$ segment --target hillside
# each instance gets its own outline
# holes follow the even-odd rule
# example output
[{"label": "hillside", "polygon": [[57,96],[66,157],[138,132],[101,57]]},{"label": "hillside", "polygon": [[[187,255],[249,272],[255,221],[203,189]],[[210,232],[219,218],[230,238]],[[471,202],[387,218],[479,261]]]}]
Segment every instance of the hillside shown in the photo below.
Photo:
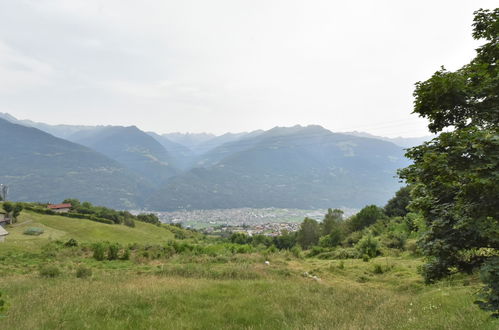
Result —
[{"label": "hillside", "polygon": [[191,209],[243,207],[292,207],[308,209],[331,207],[331,205],[357,208],[363,206],[366,202],[384,204],[400,185],[395,177],[397,169],[407,165],[402,148],[386,141],[333,133],[319,126],[297,127],[287,128],[275,128],[266,132],[223,145],[204,155],[202,163],[203,167],[195,168],[173,179],[151,197],[149,207],[160,210],[168,210],[180,208]]},{"label": "hillside", "polygon": [[[0,329],[52,329],[62,327],[72,329],[160,329],[165,327],[177,329],[409,329],[497,329],[498,323],[472,302],[478,289],[477,276],[458,277],[433,285],[425,285],[417,271],[423,260],[406,252],[374,258],[367,263],[359,259],[324,260],[301,252],[219,242],[204,238],[176,240],[168,229],[141,223],[134,228],[118,225],[107,225],[85,220],[37,214],[23,211],[18,225],[6,227],[10,233],[0,247],[0,301],[5,303],[0,310]],[[92,251],[105,241],[131,251],[127,258],[97,260]],[[30,226],[42,227],[46,231],[38,237],[21,234]],[[77,239],[78,246],[64,245],[70,238]]]},{"label": "hillside", "polygon": [[178,172],[174,165],[174,159],[159,142],[149,135],[134,126],[127,127],[115,126],[107,126],[93,129],[80,131],[68,137],[70,141],[81,144],[99,152],[116,161],[136,174],[148,180],[151,185],[155,185],[160,184]]},{"label": "hillside", "polygon": [[175,166],[181,170],[189,169],[195,161],[197,157],[196,153],[187,147],[179,143],[172,141],[165,136],[164,135],[160,135],[154,132],[147,132],[147,134],[154,138],[157,141],[165,148],[174,160]]},{"label": "hillside", "polygon": [[91,130],[95,128],[95,126],[71,125],[52,125],[44,123],[36,122],[29,120],[20,120],[16,118],[8,113],[0,113],[0,118],[4,119],[13,123],[29,127],[33,127],[48,133],[54,136],[61,138],[66,139],[73,134],[77,132],[87,130]]},{"label": "hillside", "polygon": [[[89,242],[110,241],[122,244],[141,243],[159,244],[173,238],[173,234],[165,228],[160,228],[154,225],[137,221],[135,223],[135,227],[131,228],[124,225],[110,225],[83,219],[77,219],[54,215],[44,215],[28,211],[23,211],[16,225],[8,228],[9,233],[7,247],[18,250],[21,249],[35,250],[48,243],[54,240],[66,241],[72,238],[80,242]],[[30,227],[35,227],[44,229],[44,233],[39,236],[34,236],[24,235],[23,232]]]},{"label": "hillside", "polygon": [[171,141],[178,143],[185,146],[190,149],[202,143],[204,143],[216,137],[214,134],[208,133],[185,133],[176,132],[172,133],[166,133],[161,136],[165,137]]},{"label": "hillside", "polygon": [[53,136],[40,130],[11,123],[0,118],[0,149],[2,153],[2,160],[0,164],[0,182],[11,187],[9,197],[13,200],[25,201],[58,202],[69,197],[74,197],[101,205],[123,208],[135,207],[139,201],[139,196],[147,186],[144,182],[118,163],[88,148]]}]

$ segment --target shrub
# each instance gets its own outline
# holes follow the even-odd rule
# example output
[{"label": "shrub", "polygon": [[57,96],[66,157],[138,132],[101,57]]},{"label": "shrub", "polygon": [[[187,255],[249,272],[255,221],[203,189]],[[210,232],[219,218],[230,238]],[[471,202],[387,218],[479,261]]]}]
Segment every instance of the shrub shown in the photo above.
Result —
[{"label": "shrub", "polygon": [[38,236],[44,233],[44,229],[35,227],[31,227],[22,232],[26,235],[29,235]]},{"label": "shrub", "polygon": [[407,234],[402,232],[391,232],[387,234],[383,240],[384,245],[389,248],[398,249],[403,250],[406,242],[407,236]]},{"label": "shrub", "polygon": [[323,248],[318,246],[313,246],[309,251],[307,255],[307,257],[311,257],[316,256],[326,251],[328,251]]},{"label": "shrub", "polygon": [[0,290],[0,313],[4,312],[6,310],[7,306],[6,302],[2,297],[2,293]]},{"label": "shrub", "polygon": [[105,259],[105,247],[103,243],[94,243],[92,246],[93,254],[93,258],[99,261],[101,261]]},{"label": "shrub", "polygon": [[492,257],[484,263],[480,271],[480,277],[485,285],[482,289],[479,296],[480,300],[475,302],[484,310],[492,312],[492,316],[499,319],[499,257]]},{"label": "shrub", "polygon": [[78,246],[78,242],[74,239],[72,238],[68,240],[64,245],[64,246],[69,247],[74,247]]},{"label": "shrub", "polygon": [[131,228],[135,227],[135,223],[133,219],[127,217],[127,218],[124,219],[124,225],[129,227],[133,227]]},{"label": "shrub", "polygon": [[291,252],[295,258],[302,258],[302,249],[297,245],[295,245],[292,249],[291,247]]},{"label": "shrub", "polygon": [[110,260],[117,260],[119,257],[120,245],[116,243],[111,243],[113,244],[109,244],[108,248],[108,252],[107,259]]},{"label": "shrub", "polygon": [[90,268],[88,268],[82,265],[81,265],[77,268],[76,273],[76,277],[79,278],[88,278],[92,276],[92,269]]},{"label": "shrub", "polygon": [[384,271],[381,265],[377,264],[374,264],[373,271],[374,274],[380,274],[384,273]]},{"label": "shrub", "polygon": [[41,277],[52,278],[56,277],[62,274],[60,270],[57,266],[53,265],[45,265],[40,268],[39,273]]},{"label": "shrub", "polygon": [[362,261],[365,262],[369,262],[370,258],[368,254],[363,254],[362,257]]},{"label": "shrub", "polygon": [[130,253],[131,255],[130,248],[125,248],[123,254],[121,258],[123,260],[129,260],[130,258]]},{"label": "shrub", "polygon": [[358,251],[363,255],[367,255],[370,258],[376,257],[379,253],[380,252],[379,247],[379,241],[375,238],[369,233],[369,234],[365,235],[355,246]]},{"label": "shrub", "polygon": [[421,254],[419,250],[418,244],[416,240],[408,240],[406,243],[406,250],[410,252],[412,255],[416,256],[420,256]]},{"label": "shrub", "polygon": [[336,249],[330,253],[330,259],[355,259],[359,258],[359,252],[354,248],[338,248]]}]

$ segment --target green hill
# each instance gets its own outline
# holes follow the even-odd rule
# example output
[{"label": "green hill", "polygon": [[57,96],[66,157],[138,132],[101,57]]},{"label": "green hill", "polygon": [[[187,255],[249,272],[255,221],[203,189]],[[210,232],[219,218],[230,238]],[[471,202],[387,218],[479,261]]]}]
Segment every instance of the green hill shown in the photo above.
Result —
[{"label": "green hill", "polygon": [[[9,233],[5,242],[0,243],[0,303],[0,329],[80,329],[84,328],[101,329],[367,329],[497,329],[498,323],[473,303],[475,293],[479,287],[477,275],[456,277],[448,281],[426,286],[417,270],[423,261],[407,252],[373,258],[369,263],[358,259],[332,260],[322,259],[259,246],[240,245],[201,236],[175,240],[170,228],[136,222],[136,228],[98,223],[84,219],[74,219],[56,215],[43,215],[23,210],[16,225],[6,227]],[[104,241],[123,246],[133,243],[129,257],[97,259],[88,243]],[[28,227],[42,228],[45,232],[37,237],[23,234]],[[79,242],[77,246],[64,245],[71,237]]]},{"label": "green hill", "polygon": [[[134,228],[128,227],[124,225],[113,225],[105,224],[84,219],[77,219],[54,215],[44,215],[28,211],[23,211],[16,224],[7,228],[9,232],[6,242],[2,247],[6,248],[25,249],[36,249],[49,242],[55,240],[66,241],[72,238],[80,242],[90,242],[109,241],[124,244],[132,243],[151,244],[157,244],[164,243],[168,240],[173,238],[173,233],[166,228],[146,223],[136,221]],[[44,229],[44,233],[38,236],[23,235],[24,231],[31,227],[35,227]]]}]

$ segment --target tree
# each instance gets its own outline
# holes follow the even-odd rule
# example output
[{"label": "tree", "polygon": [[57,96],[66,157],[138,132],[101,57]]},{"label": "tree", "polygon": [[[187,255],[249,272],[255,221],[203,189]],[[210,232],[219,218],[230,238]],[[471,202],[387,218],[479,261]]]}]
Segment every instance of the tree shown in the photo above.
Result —
[{"label": "tree", "polygon": [[317,245],[319,241],[320,233],[320,228],[318,223],[315,219],[305,218],[300,227],[300,229],[297,234],[297,242],[305,249],[309,248],[310,246]]},{"label": "tree", "polygon": [[321,225],[322,233],[322,235],[329,235],[332,231],[338,227],[340,223],[343,219],[343,211],[339,209],[334,209],[333,211],[330,207],[327,213],[324,218]]},{"label": "tree", "polygon": [[286,231],[288,230],[283,230],[281,234],[280,235],[273,238],[274,245],[279,249],[288,249],[288,250],[294,247],[296,243],[296,233],[290,232]]},{"label": "tree", "polygon": [[18,217],[23,209],[23,205],[19,203],[5,202],[3,204],[3,208],[7,214],[7,216],[10,216],[12,220],[12,222],[16,222]]},{"label": "tree", "polygon": [[72,205],[71,208],[72,209],[76,210],[80,207],[80,203],[81,204],[79,200],[74,198],[67,198],[69,199],[65,199],[62,203],[68,203]]},{"label": "tree", "polygon": [[17,218],[20,214],[23,209],[23,205],[19,203],[16,203],[14,206],[12,213],[13,218],[17,221]]},{"label": "tree", "polygon": [[360,210],[357,214],[350,218],[348,222],[348,229],[352,232],[361,230],[373,224],[380,219],[386,218],[383,209],[375,205],[369,205]]},{"label": "tree", "polygon": [[[452,273],[455,269],[468,272],[485,265],[488,274],[493,273],[498,274],[498,262],[491,262],[499,247],[499,179],[499,8],[492,10],[479,10],[474,13],[473,38],[487,41],[477,49],[477,55],[471,62],[455,72],[450,72],[442,68],[426,81],[416,83],[414,107],[414,112],[429,120],[429,128],[432,133],[441,133],[436,139],[408,150],[406,156],[414,161],[412,165],[400,171],[400,176],[414,186],[413,199],[410,207],[422,213],[428,229],[420,241],[420,245],[428,260],[423,270],[426,282],[433,282]],[[496,314],[499,309],[497,285],[490,287],[483,295],[482,308],[495,309]]]},{"label": "tree", "polygon": [[14,204],[10,202],[4,202],[3,204],[3,208],[8,215],[12,214],[11,213],[14,209]]},{"label": "tree", "polygon": [[399,216],[404,217],[408,212],[407,207],[411,201],[410,192],[411,188],[408,186],[406,186],[401,188],[396,192],[395,196],[388,201],[384,208],[385,214],[390,217]]}]

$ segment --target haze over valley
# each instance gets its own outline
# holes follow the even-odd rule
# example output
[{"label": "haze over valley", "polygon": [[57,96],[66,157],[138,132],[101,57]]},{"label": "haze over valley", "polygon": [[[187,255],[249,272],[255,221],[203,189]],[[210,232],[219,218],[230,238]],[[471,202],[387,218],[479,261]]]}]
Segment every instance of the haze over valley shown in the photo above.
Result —
[{"label": "haze over valley", "polygon": [[4,112],[0,117],[2,150],[6,150],[8,157],[0,166],[0,180],[11,187],[10,197],[22,201],[57,202],[69,197],[87,200],[95,204],[127,209],[144,209],[160,211],[207,209],[258,208],[281,208],[322,209],[330,207],[359,208],[368,203],[384,204],[400,186],[395,172],[409,163],[404,157],[404,148],[416,141],[402,138],[396,140],[359,133],[334,133],[320,126],[276,127],[272,129],[240,133],[228,133],[217,136],[209,133],[195,134],[145,132],[136,127],[51,125],[18,119]]}]

